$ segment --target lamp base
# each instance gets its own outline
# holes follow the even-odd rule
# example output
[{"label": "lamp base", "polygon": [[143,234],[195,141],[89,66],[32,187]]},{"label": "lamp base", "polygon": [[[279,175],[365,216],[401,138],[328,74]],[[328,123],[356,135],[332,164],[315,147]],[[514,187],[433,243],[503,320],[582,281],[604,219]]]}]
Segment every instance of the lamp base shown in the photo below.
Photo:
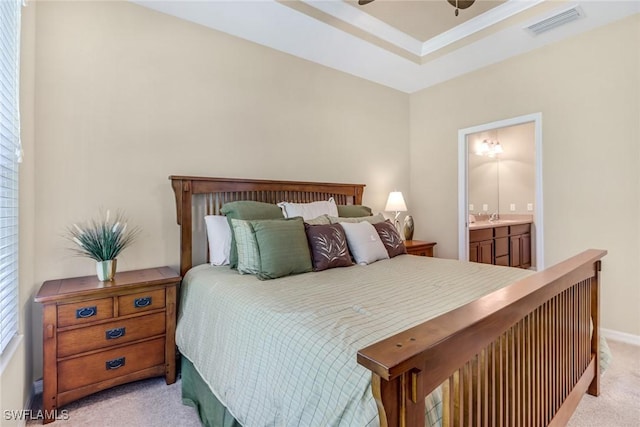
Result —
[{"label": "lamp base", "polygon": [[393,223],[396,230],[401,239],[402,237],[402,226],[399,220],[396,218]]}]

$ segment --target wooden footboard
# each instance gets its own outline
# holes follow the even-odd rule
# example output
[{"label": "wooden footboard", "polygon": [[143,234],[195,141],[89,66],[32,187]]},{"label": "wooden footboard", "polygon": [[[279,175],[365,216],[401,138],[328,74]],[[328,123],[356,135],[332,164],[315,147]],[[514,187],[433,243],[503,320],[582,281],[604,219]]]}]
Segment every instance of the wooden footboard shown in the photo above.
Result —
[{"label": "wooden footboard", "polygon": [[537,273],[460,308],[358,351],[358,362],[372,371],[372,388],[379,410],[381,426],[425,426],[425,396],[443,384],[443,426],[526,426],[565,425],[585,392],[599,395],[599,283],[600,261],[607,251],[589,250],[547,269]]}]

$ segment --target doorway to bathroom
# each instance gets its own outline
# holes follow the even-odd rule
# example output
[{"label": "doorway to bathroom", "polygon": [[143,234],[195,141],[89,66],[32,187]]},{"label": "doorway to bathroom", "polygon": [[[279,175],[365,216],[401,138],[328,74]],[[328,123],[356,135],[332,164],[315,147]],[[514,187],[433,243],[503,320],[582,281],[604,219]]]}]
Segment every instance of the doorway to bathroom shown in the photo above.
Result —
[{"label": "doorway to bathroom", "polygon": [[470,260],[470,249],[469,229],[501,226],[514,229],[523,222],[531,221],[531,268],[537,270],[544,269],[542,173],[542,113],[526,115],[475,126],[459,130],[458,139],[459,175],[458,179],[459,213],[458,218],[459,260]]}]

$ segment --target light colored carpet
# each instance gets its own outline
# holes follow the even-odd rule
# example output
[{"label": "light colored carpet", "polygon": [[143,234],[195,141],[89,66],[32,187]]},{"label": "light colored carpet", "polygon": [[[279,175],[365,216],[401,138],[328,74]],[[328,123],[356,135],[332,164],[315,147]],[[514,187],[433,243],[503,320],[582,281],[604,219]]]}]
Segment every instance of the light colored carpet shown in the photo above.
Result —
[{"label": "light colored carpet", "polygon": [[584,396],[569,423],[568,427],[640,427],[640,347],[615,341],[607,340],[613,356],[612,363],[601,378],[600,396],[596,397],[588,395]]},{"label": "light colored carpet", "polygon": [[[107,427],[140,426],[158,427],[169,426],[192,427],[200,426],[200,422],[194,409],[181,403],[180,381],[168,387],[162,378],[155,378],[121,386],[89,396],[66,406],[69,416],[68,421],[60,420],[48,425],[53,426],[103,426]],[[600,397],[584,396],[576,412],[570,421],[569,427],[640,427],[640,347],[613,341],[608,341],[614,359],[602,378]],[[35,400],[33,409],[40,409],[41,400]],[[42,421],[29,421],[27,426],[39,425]]]},{"label": "light colored carpet", "polygon": [[[54,427],[88,426],[97,427],[162,427],[166,426],[179,427],[200,427],[201,423],[194,408],[181,404],[181,381],[167,386],[163,377],[159,377],[123,385],[91,395],[60,408],[68,411],[68,420],[61,419],[46,425]],[[41,409],[41,394],[33,406],[35,410]],[[41,421],[27,421],[27,426],[41,425]]]}]

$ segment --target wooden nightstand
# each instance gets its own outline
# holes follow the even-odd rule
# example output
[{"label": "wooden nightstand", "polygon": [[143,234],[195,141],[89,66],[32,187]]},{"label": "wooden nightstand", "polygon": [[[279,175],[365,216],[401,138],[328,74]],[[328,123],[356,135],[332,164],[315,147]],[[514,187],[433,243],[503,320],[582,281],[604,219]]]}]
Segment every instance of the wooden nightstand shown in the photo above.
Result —
[{"label": "wooden nightstand", "polygon": [[408,240],[404,242],[408,254],[414,255],[421,256],[433,257],[433,248],[438,243],[434,242],[429,242],[417,240]]},{"label": "wooden nightstand", "polygon": [[177,288],[182,278],[168,267],[146,269],[117,273],[113,281],[101,282],[93,276],[46,281],[34,299],[43,304],[43,407],[45,416],[44,424],[55,420],[56,409],[87,395],[118,385],[155,376],[165,376],[167,385],[176,381],[176,358],[175,341]]}]

